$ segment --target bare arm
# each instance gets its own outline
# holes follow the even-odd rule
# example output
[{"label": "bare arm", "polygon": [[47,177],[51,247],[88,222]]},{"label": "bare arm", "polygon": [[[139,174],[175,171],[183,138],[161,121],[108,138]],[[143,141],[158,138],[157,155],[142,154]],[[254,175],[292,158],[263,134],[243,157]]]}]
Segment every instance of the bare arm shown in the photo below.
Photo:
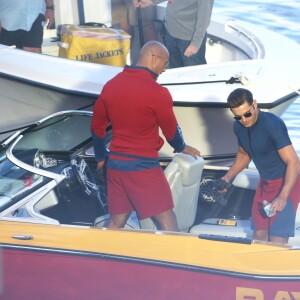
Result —
[{"label": "bare arm", "polygon": [[213,6],[214,1],[212,0],[207,0],[205,1],[198,1],[197,19],[196,22],[194,30],[194,34],[190,44],[186,49],[184,53],[185,56],[189,57],[197,53],[201,45],[206,32],[208,26],[210,22]]},{"label": "bare arm", "polygon": [[284,180],[284,184],[278,196],[273,200],[271,210],[272,211],[276,212],[277,211],[282,211],[286,205],[287,199],[288,201],[288,196],[293,188],[299,175],[300,167],[299,159],[292,145],[289,145],[279,150],[278,152],[282,160],[286,163],[287,167],[285,176]]},{"label": "bare arm", "polygon": [[47,28],[50,29],[54,21],[54,5],[53,0],[45,0],[46,7],[49,7],[47,8],[46,9],[45,14],[45,18],[46,22],[48,22]]},{"label": "bare arm", "polygon": [[226,182],[229,183],[233,180],[235,176],[247,167],[251,160],[247,152],[241,147],[239,147],[237,155],[235,160],[233,164],[226,174],[221,178]]}]

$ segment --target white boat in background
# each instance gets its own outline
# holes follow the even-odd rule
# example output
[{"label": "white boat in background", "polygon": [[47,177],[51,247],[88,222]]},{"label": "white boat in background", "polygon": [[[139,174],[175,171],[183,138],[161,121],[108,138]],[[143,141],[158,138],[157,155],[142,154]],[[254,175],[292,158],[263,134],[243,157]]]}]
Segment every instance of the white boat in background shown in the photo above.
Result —
[{"label": "white boat in background", "polygon": [[[197,147],[206,160],[223,159],[231,159],[235,154],[237,145],[232,130],[233,119],[226,105],[226,99],[229,93],[236,88],[243,87],[250,89],[259,103],[259,108],[281,115],[297,97],[300,86],[299,76],[300,62],[298,58],[300,51],[300,45],[279,34],[255,25],[213,15],[208,31],[209,37],[206,50],[208,64],[168,70],[159,77],[158,82],[169,89],[174,99],[174,109],[187,143]],[[76,61],[48,55],[41,55],[10,48],[5,46],[0,46],[0,97],[2,108],[0,114],[0,134],[13,129],[27,125],[53,112],[69,109],[91,109],[104,84],[123,69],[118,67]],[[160,153],[161,157],[172,157],[172,150],[166,142]],[[157,18],[164,18],[165,4],[157,5]]]}]

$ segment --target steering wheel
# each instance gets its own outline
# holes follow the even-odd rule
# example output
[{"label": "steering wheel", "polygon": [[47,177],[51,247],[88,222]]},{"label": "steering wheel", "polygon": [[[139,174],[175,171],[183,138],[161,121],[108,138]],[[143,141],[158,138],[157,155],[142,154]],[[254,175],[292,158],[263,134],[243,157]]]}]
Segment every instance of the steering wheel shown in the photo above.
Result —
[{"label": "steering wheel", "polygon": [[85,160],[79,157],[80,156],[75,156],[75,157],[71,159],[71,166],[76,180],[83,189],[85,194],[89,195],[87,196],[99,197],[99,186],[98,186],[91,170]]}]

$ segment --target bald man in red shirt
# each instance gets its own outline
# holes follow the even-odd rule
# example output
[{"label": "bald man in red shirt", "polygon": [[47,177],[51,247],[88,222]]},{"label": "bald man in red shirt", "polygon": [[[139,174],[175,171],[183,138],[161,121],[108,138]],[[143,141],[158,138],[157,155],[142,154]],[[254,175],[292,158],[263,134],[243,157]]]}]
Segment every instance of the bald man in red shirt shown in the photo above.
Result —
[{"label": "bald man in red shirt", "polygon": [[[157,83],[156,79],[166,68],[169,58],[168,50],[160,43],[155,41],[150,41],[141,49],[138,61],[135,67],[126,66],[123,71],[116,76],[105,85],[94,107],[94,113],[91,126],[96,159],[98,163],[98,168],[102,168],[106,160],[108,195],[108,208],[111,216],[108,224],[108,228],[123,228],[133,209],[136,210],[140,219],[155,217],[161,230],[178,231],[177,221],[173,211],[174,206],[170,188],[158,161],[158,151],[162,145],[162,139],[159,135],[159,127],[166,139],[176,152],[181,152],[192,155],[196,158],[201,153],[196,149],[185,144],[181,131],[173,111],[173,100],[168,90]],[[105,141],[105,133],[109,122],[112,127],[112,139],[109,153],[107,153]]]}]

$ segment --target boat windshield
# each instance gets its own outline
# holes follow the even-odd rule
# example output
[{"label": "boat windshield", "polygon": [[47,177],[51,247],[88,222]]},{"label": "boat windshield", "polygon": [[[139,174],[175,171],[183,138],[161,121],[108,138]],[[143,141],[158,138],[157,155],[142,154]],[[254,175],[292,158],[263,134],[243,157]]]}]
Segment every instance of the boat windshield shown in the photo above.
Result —
[{"label": "boat windshield", "polygon": [[34,127],[28,130],[14,148],[14,150],[37,149],[40,151],[70,151],[75,149],[91,138],[91,129],[90,131],[91,118],[91,114],[69,113],[64,113],[50,118],[38,124]]},{"label": "boat windshield", "polygon": [[0,153],[0,211],[2,211],[16,202],[25,197],[30,193],[39,188],[41,185],[50,180],[49,178],[28,171],[16,165],[7,159],[4,151]]}]

